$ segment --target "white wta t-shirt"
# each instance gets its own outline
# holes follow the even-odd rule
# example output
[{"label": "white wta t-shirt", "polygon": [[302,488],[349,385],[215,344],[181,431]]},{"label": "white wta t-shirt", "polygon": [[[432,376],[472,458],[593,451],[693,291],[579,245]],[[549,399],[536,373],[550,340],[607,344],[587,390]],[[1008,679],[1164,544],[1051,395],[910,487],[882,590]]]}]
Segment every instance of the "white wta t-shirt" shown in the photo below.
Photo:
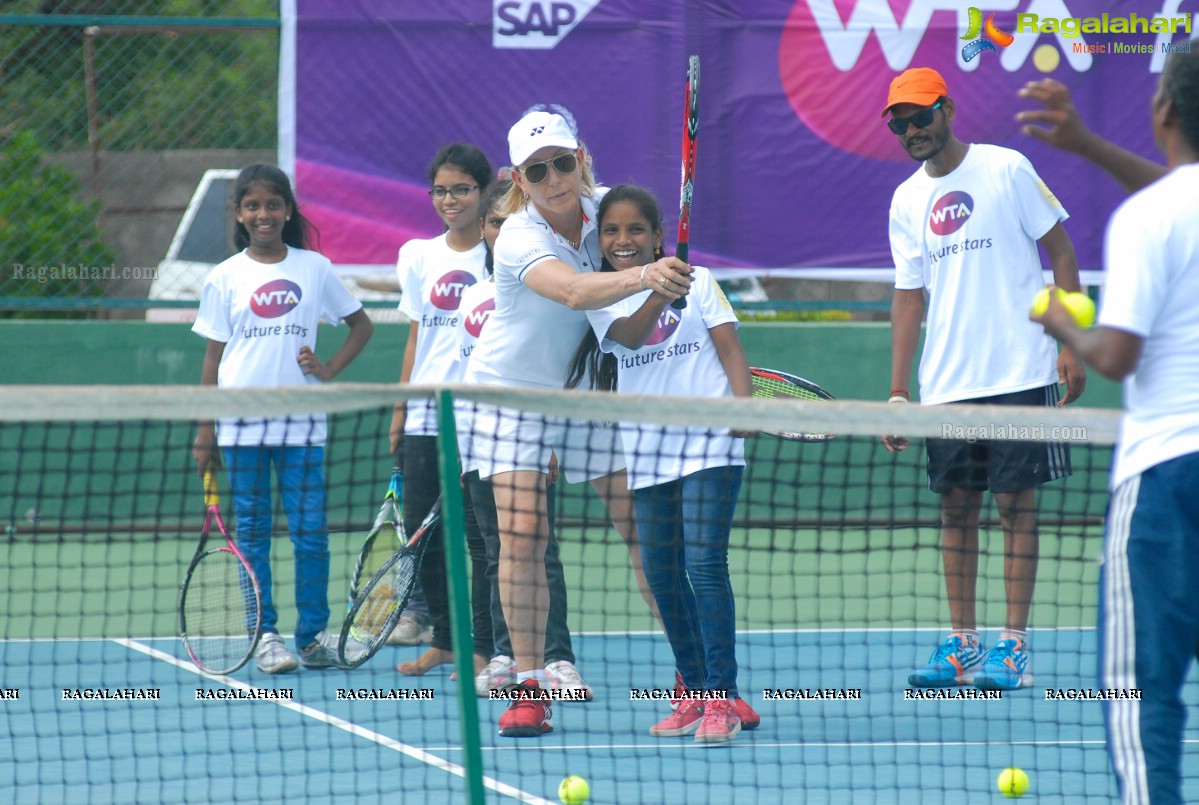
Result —
[{"label": "white wta t-shirt", "polygon": [[[477,382],[471,370],[473,363],[471,357],[484,328],[488,323],[495,306],[495,282],[488,279],[477,283],[464,292],[460,309],[459,342],[457,379],[467,383]],[[459,400],[455,406],[456,427],[463,474],[477,469],[477,455],[479,449],[488,449],[489,444],[479,429],[495,429],[494,409],[471,401]]]},{"label": "white wta t-shirt", "polygon": [[[652,335],[644,346],[633,351],[605,336],[615,320],[633,315],[652,292],[648,290],[599,310],[586,312],[603,350],[614,354],[618,361],[618,392],[635,394],[709,397],[732,396],[732,389],[709,332],[714,326],[739,322],[723,292],[707,268],[695,267],[687,307],[681,311],[668,306],[662,313]],[[664,483],[713,467],[744,465],[744,440],[732,437],[727,429],[719,429],[622,423],[620,427],[628,471],[629,489],[640,489]]]},{"label": "white wta t-shirt", "polygon": [[[250,258],[243,250],[215,267],[204,282],[196,321],[192,330],[203,337],[226,344],[218,370],[218,387],[227,388],[299,386],[321,382],[313,375],[305,375],[297,360],[302,346],[317,350],[318,323],[322,318],[334,325],[363,307],[349,292],[327,258],[316,252],[290,247],[284,260],[278,263],[263,263]],[[284,445],[295,446],[324,444],[327,432],[324,414],[302,417],[236,420],[223,418],[217,425],[218,445],[224,446]]]},{"label": "white wta t-shirt", "polygon": [[1105,248],[1105,284],[1098,324],[1137,334],[1144,339],[1140,360],[1134,372],[1123,381],[1126,411],[1111,476],[1111,489],[1156,465],[1199,450],[1199,282],[1199,164],[1179,166],[1163,178],[1126,200],[1114,213],[1108,226]]},{"label": "white wta t-shirt", "polygon": [[479,383],[562,390],[570,360],[588,328],[586,315],[535,292],[523,282],[528,272],[545,259],[556,258],[582,272],[599,271],[601,262],[596,225],[596,206],[606,189],[600,189],[593,198],[582,197],[584,220],[580,248],[576,251],[550,226],[531,204],[506,220],[495,244],[495,268],[496,302],[490,325],[479,341],[472,359],[474,376]]},{"label": "white wta t-shirt", "polygon": [[[464,292],[484,278],[486,249],[482,241],[469,251],[462,252],[451,249],[444,234],[434,239],[409,241],[400,249],[397,270],[404,291],[399,310],[419,326],[413,366],[409,382],[413,384],[434,384],[461,380],[461,370],[458,364],[460,305]],[[405,429],[406,435],[433,435],[437,434],[436,405],[431,399],[408,401]]]},{"label": "white wta t-shirt", "polygon": [[929,177],[923,166],[895,190],[890,211],[890,242],[896,269],[895,288],[905,290],[928,288],[929,302],[925,340],[919,373],[921,403],[951,402],[1042,387],[1057,382],[1055,341],[1027,317],[1029,305],[1044,283],[1037,241],[1068,214],[1022,154],[1013,150],[987,144],[972,144],[959,167],[945,177]]}]

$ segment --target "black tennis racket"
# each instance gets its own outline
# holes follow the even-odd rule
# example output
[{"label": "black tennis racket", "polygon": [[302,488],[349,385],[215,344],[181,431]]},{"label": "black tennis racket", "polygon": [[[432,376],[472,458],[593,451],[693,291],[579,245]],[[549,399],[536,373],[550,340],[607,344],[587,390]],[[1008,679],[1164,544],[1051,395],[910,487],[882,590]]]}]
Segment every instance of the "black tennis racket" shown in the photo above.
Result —
[{"label": "black tennis racket", "polygon": [[[776,370],[751,367],[751,376],[753,387],[753,398],[797,399],[813,401],[835,400],[831,394],[817,384],[800,377]],[[794,431],[764,431],[771,435],[788,440],[807,442],[827,441],[835,436],[829,433],[798,430]]]},{"label": "black tennis racket", "polygon": [[364,541],[355,564],[351,579],[348,598],[347,611],[351,608],[360,590],[386,560],[404,543],[402,521],[402,497],[404,477],[400,467],[396,465],[392,470],[391,478],[381,506],[372,526]]},{"label": "black tennis racket", "polygon": [[[204,496],[206,512],[197,550],[188,567],[181,587],[178,608],[180,634],[191,660],[203,671],[218,675],[231,673],[242,667],[253,654],[261,636],[261,593],[255,574],[229,534],[222,519],[215,472],[211,468],[204,474]],[[224,544],[207,547],[213,523],[224,539]]]},{"label": "black tennis racket", "polygon": [[355,599],[343,624],[338,645],[339,661],[347,668],[355,668],[369,660],[386,642],[387,638],[395,627],[414,590],[427,543],[426,536],[440,521],[441,501],[439,497],[417,530],[373,575]]},{"label": "black tennis racket", "polygon": [[[696,146],[698,131],[698,95],[700,76],[700,61],[698,55],[690,55],[685,89],[684,122],[682,130],[682,152],[680,194],[680,209],[676,257],[686,263],[689,259],[689,247],[690,221],[694,187],[694,177],[696,161]],[[671,302],[674,309],[685,309],[688,303],[685,296]]]}]

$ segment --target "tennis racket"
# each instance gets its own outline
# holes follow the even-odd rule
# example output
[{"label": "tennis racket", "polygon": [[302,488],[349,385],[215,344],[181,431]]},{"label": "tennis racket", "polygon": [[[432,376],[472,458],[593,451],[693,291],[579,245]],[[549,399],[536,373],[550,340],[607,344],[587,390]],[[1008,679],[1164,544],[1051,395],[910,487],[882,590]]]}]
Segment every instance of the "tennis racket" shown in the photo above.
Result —
[{"label": "tennis racket", "polygon": [[[261,593],[255,574],[229,534],[222,518],[215,472],[211,468],[204,474],[204,497],[206,512],[197,550],[187,569],[181,588],[178,607],[180,635],[192,662],[203,671],[218,675],[231,673],[242,667],[253,654],[261,636]],[[225,544],[207,547],[214,522]]]},{"label": "tennis racket", "polygon": [[[799,399],[811,401],[834,400],[833,396],[820,386],[805,379],[777,370],[750,367],[753,389],[753,398]],[[826,441],[834,437],[831,433],[796,431],[765,431],[776,437],[788,440],[807,442]]]},{"label": "tennis racket", "polygon": [[395,627],[414,590],[427,543],[426,536],[440,521],[441,502],[439,498],[414,534],[374,573],[355,599],[343,624],[338,645],[339,661],[347,668],[355,668],[369,660],[385,643],[387,638]]},{"label": "tennis racket", "polygon": [[385,561],[404,543],[402,521],[402,497],[404,478],[400,465],[395,465],[392,470],[391,478],[380,509],[358,555],[352,575],[348,596],[347,611],[352,608],[354,602],[363,586]]},{"label": "tennis racket", "polygon": [[[680,195],[680,210],[676,256],[685,263],[689,261],[689,249],[690,220],[694,187],[694,176],[696,157],[696,144],[698,132],[698,95],[700,76],[700,61],[698,55],[690,55],[685,92],[684,113],[684,122],[682,130],[682,153]],[[685,309],[688,303],[685,296],[671,302],[674,309]]]}]

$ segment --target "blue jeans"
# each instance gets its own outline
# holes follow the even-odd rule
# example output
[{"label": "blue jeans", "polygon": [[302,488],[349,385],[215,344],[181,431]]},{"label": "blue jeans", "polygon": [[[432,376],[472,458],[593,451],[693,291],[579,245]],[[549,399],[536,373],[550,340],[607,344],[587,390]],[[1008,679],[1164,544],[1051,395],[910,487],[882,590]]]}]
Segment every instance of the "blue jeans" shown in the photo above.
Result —
[{"label": "blue jeans", "polygon": [[295,633],[296,646],[303,647],[313,642],[319,632],[326,628],[330,614],[327,597],[330,561],[326,507],[326,493],[323,472],[324,446],[256,446],[223,448],[223,453],[231,484],[238,545],[258,578],[262,593],[263,632],[277,632],[277,613],[273,602],[270,563],[270,542],[272,527],[272,502],[270,468],[274,465],[294,552],[296,586],[295,595],[298,617]]},{"label": "blue jeans", "polygon": [[690,690],[724,691],[731,698],[737,696],[737,664],[735,654],[735,604],[728,569],[728,547],[732,518],[743,475],[742,466],[725,466],[703,470],[671,482],[634,491],[635,514],[645,576],[661,612],[663,624],[685,686]]}]

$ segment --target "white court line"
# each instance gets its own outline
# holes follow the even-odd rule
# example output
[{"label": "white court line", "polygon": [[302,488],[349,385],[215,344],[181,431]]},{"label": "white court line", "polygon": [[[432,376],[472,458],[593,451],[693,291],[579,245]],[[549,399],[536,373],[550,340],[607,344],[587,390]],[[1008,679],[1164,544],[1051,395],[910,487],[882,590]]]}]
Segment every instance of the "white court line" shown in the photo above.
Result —
[{"label": "white court line", "polygon": [[[917,632],[944,633],[950,630],[945,626],[930,627],[833,627],[782,629],[738,629],[736,634],[820,634],[843,633],[900,633]],[[588,631],[570,632],[576,636],[661,636],[661,631],[645,630],[614,630],[612,631]],[[1070,627],[1029,627],[1028,632],[1095,632],[1096,626],[1072,626]],[[1003,627],[995,626],[981,626],[978,631],[999,631]]]},{"label": "white court line", "polygon": [[[339,729],[357,737],[363,738],[464,779],[466,770],[460,765],[431,754],[426,750],[417,748],[314,708],[291,701],[267,700],[271,703]],[[131,639],[114,637],[113,642],[202,677],[213,680],[232,688],[247,691],[256,690],[254,686],[228,676],[211,675],[202,671],[189,662]],[[555,805],[550,801],[488,777],[484,775],[483,783],[486,788],[529,805]]]}]

